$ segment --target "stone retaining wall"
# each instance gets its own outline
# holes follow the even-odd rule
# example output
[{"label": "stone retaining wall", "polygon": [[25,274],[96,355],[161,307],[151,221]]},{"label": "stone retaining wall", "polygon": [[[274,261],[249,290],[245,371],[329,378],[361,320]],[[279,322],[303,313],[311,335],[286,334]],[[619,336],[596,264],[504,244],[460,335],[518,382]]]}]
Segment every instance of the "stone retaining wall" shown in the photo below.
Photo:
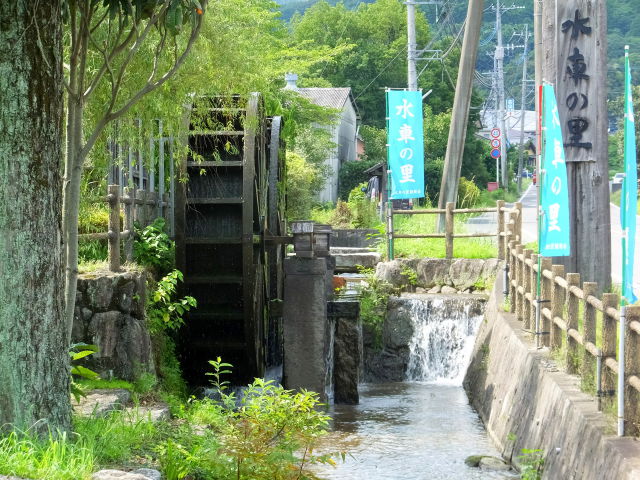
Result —
[{"label": "stone retaining wall", "polygon": [[489,289],[499,270],[500,261],[496,259],[454,259],[424,258],[422,259],[398,259],[388,262],[378,263],[376,270],[376,277],[400,288],[407,287],[409,280],[405,272],[411,271],[415,273],[415,283],[413,287],[427,290],[431,293],[453,293],[460,292],[469,293],[479,290]]},{"label": "stone retaining wall", "polygon": [[490,435],[504,456],[517,464],[522,448],[544,450],[545,464],[543,479],[584,480],[628,480],[640,478],[640,443],[632,438],[615,437],[614,420],[597,411],[596,397],[580,392],[578,377],[562,373],[549,357],[548,350],[536,350],[530,336],[522,331],[522,324],[501,309],[502,280],[498,279],[487,306],[485,317],[477,337],[473,355],[464,384],[471,403],[479,413]]},{"label": "stone retaining wall", "polygon": [[86,358],[86,365],[104,378],[113,377],[131,381],[136,379],[143,373],[154,373],[154,367],[151,340],[146,325],[144,313],[146,297],[146,272],[130,271],[118,273],[101,271],[79,275],[73,330],[73,343],[81,342],[98,345],[99,352]]}]

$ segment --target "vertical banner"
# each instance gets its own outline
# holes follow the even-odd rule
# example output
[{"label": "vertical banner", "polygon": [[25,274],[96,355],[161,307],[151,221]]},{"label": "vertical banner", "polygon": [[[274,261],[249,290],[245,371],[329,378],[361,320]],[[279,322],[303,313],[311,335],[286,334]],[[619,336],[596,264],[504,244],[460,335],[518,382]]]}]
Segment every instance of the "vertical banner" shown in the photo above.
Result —
[{"label": "vertical banner", "polygon": [[542,219],[539,236],[539,251],[541,256],[570,256],[570,232],[568,191],[565,156],[563,145],[561,125],[553,86],[544,84],[543,91],[542,127],[543,133],[543,146],[541,172],[541,209]]},{"label": "vertical banner", "polygon": [[624,167],[625,175],[622,188],[620,212],[621,216],[623,265],[622,296],[628,303],[634,303],[637,299],[633,291],[633,271],[635,252],[636,222],[637,208],[637,169],[635,123],[631,84],[631,76],[628,47],[626,45],[625,50],[625,92],[624,115]]},{"label": "vertical banner", "polygon": [[420,91],[386,90],[387,114],[388,156],[388,168],[391,172],[391,199],[424,198],[424,153],[422,103],[422,95]]}]

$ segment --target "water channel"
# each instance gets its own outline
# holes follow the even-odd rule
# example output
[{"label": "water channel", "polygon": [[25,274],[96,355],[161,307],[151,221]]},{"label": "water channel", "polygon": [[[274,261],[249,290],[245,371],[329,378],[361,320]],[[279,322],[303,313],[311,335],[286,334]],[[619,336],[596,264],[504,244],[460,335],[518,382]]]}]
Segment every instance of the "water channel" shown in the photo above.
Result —
[{"label": "water channel", "polygon": [[414,333],[410,345],[410,357],[406,382],[360,385],[360,405],[336,405],[329,410],[333,420],[333,429],[323,446],[323,450],[347,452],[345,462],[339,461],[336,467],[320,466],[313,471],[321,478],[348,480],[400,479],[461,480],[519,478],[514,473],[485,471],[465,465],[464,459],[471,455],[501,456],[488,437],[481,420],[470,405],[462,384],[477,329],[483,317],[466,315],[464,307],[456,312],[436,301],[409,300],[409,306],[414,324]]}]

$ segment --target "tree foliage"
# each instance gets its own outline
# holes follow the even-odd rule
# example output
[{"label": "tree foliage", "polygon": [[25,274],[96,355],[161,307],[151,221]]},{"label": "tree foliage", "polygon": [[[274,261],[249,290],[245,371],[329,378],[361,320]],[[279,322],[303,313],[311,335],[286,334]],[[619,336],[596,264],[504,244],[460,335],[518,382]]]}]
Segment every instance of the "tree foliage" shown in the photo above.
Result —
[{"label": "tree foliage", "polygon": [[[384,127],[385,103],[382,87],[402,87],[406,85],[406,9],[399,0],[379,0],[372,4],[360,3],[356,10],[348,10],[342,2],[334,6],[324,1],[318,2],[301,15],[294,16],[291,21],[291,25],[294,41],[301,45],[325,45],[332,48],[343,47],[345,51],[333,59],[317,66],[310,73],[310,78],[302,79],[301,83],[312,85],[317,78],[325,79],[332,85],[337,87],[350,86],[356,96],[357,104],[364,122],[379,127]],[[429,29],[423,16],[418,15],[416,23],[417,37],[421,43],[426,43],[429,37]]]}]

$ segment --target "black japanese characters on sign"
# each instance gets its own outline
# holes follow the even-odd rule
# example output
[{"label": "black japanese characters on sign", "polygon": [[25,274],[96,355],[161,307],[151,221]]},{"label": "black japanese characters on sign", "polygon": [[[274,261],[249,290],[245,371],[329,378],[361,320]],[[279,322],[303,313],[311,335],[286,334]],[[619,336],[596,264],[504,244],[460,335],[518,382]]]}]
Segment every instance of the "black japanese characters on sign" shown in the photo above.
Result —
[{"label": "black japanese characters on sign", "polygon": [[574,20],[569,20],[565,21],[562,25],[562,32],[565,33],[571,29],[572,31],[571,38],[575,40],[581,34],[590,35],[592,30],[591,27],[586,25],[590,21],[589,17],[585,18],[581,18],[580,10],[576,9],[575,14]]},{"label": "black japanese characters on sign", "polygon": [[578,85],[579,81],[589,79],[589,75],[586,74],[587,66],[584,60],[584,55],[581,54],[578,48],[574,48],[573,55],[569,56],[568,59],[572,65],[567,67],[567,73],[574,79],[575,85]]},{"label": "black japanese characters on sign", "polygon": [[[571,147],[588,149],[592,149],[592,143],[583,141],[583,135],[588,129],[590,124],[588,119],[581,116],[575,116],[567,121],[569,133],[569,143],[565,143],[565,147]],[[577,87],[581,82],[589,80],[590,76],[587,72],[588,66],[583,55],[578,47],[573,47],[573,53],[567,59],[569,64],[566,69],[567,75],[574,80],[574,86]],[[588,24],[590,21],[590,17],[582,17],[580,10],[576,8],[574,19],[565,21],[562,25],[562,32],[566,34],[571,31],[571,40],[578,40],[582,35],[591,36],[592,29]],[[586,94],[575,92],[571,92],[566,99],[566,104],[570,112],[577,113],[576,110],[583,110],[587,108],[589,104],[589,100]]]},{"label": "black japanese characters on sign", "polygon": [[566,104],[570,111],[574,111],[578,106],[581,99],[582,103],[579,109],[582,110],[588,107],[589,103],[588,97],[584,94],[580,94],[573,92],[568,96],[566,100]]}]

